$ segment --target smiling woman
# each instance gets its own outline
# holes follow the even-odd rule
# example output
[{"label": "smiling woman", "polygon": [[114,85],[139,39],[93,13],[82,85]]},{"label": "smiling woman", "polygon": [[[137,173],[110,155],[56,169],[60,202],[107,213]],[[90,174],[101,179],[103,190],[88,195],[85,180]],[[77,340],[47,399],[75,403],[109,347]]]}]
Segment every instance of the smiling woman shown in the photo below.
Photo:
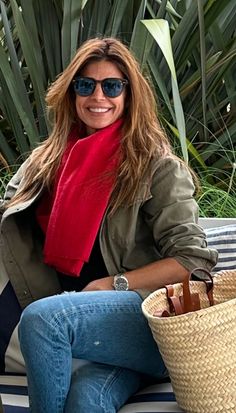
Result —
[{"label": "smiling woman", "polygon": [[[153,93],[131,52],[117,39],[110,38],[100,39],[96,38],[83,43],[66,69],[49,88],[46,98],[48,113],[53,125],[51,133],[47,140],[34,150],[9,183],[5,196],[1,230],[3,253],[2,270],[9,278],[23,312],[19,328],[21,347],[25,359],[29,388],[31,413],[116,413],[129,397],[148,382],[167,377],[166,368],[141,309],[143,297],[163,285],[181,281],[191,269],[203,266],[209,270],[216,263],[217,251],[207,248],[205,232],[197,225],[198,209],[193,196],[195,188],[189,168],[179,159],[173,155],[167,138],[159,123]],[[91,361],[71,376],[72,358]],[[70,294],[59,294],[65,290]]]}]

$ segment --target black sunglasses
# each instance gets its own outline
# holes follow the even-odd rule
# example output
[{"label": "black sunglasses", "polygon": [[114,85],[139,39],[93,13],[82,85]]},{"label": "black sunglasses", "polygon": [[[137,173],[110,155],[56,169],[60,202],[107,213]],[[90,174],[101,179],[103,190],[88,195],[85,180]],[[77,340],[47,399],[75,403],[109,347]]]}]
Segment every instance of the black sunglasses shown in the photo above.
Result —
[{"label": "black sunglasses", "polygon": [[106,78],[102,80],[96,80],[89,77],[85,77],[77,76],[73,81],[73,85],[75,93],[79,95],[84,97],[92,95],[94,93],[97,83],[100,83],[104,95],[110,98],[115,98],[119,96],[123,92],[124,88],[128,83],[128,80],[124,79],[114,78]]}]

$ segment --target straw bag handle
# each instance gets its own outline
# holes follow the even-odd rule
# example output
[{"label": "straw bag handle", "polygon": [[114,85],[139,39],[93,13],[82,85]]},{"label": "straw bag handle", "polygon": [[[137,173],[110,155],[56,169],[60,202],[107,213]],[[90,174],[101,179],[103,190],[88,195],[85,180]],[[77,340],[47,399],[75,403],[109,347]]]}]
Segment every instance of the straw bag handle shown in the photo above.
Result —
[{"label": "straw bag handle", "polygon": [[[193,311],[196,311],[200,309],[200,299],[198,293],[191,293],[189,282],[194,274],[195,279],[205,282],[207,295],[209,300],[210,306],[214,305],[213,294],[213,279],[211,275],[207,270],[200,268],[196,268],[190,272],[183,282],[183,295],[178,297],[173,295],[174,291],[172,284],[165,287],[166,288],[167,296],[171,312],[173,312],[178,315]],[[197,271],[201,271],[207,275],[208,279],[203,279],[194,273]],[[167,316],[166,310],[161,316]]]}]

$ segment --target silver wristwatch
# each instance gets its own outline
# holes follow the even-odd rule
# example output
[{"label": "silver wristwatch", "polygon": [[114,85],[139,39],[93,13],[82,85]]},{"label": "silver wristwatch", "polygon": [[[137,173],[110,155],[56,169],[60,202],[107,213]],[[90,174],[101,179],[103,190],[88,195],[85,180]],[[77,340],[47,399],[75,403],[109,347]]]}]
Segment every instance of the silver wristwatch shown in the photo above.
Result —
[{"label": "silver wristwatch", "polygon": [[120,291],[125,291],[129,290],[129,284],[128,280],[124,274],[121,273],[114,276],[113,285],[112,285],[115,290]]}]

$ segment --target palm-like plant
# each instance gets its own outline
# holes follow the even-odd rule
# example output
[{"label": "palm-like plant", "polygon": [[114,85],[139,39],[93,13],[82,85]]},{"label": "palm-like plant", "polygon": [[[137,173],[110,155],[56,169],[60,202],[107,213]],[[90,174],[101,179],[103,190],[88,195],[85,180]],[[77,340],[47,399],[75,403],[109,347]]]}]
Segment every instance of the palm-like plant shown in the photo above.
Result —
[{"label": "palm-like plant", "polygon": [[236,38],[235,33],[236,13],[235,0],[149,0],[0,0],[1,11],[0,32],[0,163],[12,165],[49,134],[49,126],[45,117],[44,95],[48,86],[67,65],[79,45],[88,38],[103,35],[120,37],[133,51],[139,60],[145,74],[152,79],[158,100],[159,114],[177,152],[186,159],[190,158],[190,163],[206,180],[222,189],[235,188],[235,181],[234,177],[236,129],[236,85],[235,72]]}]

